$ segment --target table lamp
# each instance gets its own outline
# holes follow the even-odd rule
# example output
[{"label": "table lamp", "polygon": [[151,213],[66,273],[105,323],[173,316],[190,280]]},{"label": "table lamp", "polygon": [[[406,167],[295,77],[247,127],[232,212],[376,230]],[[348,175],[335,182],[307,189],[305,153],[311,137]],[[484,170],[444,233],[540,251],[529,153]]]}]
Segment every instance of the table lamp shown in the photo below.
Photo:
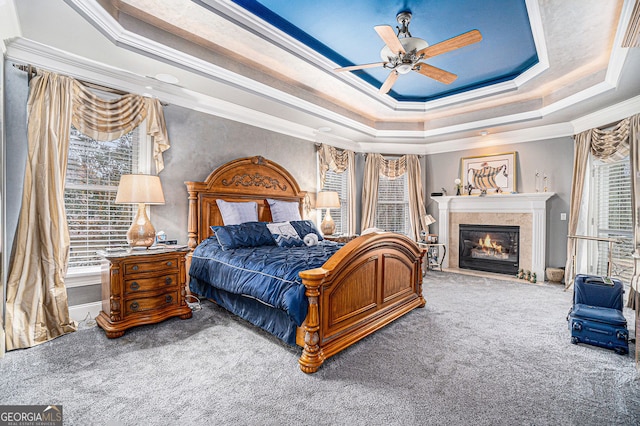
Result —
[{"label": "table lamp", "polygon": [[154,244],[155,238],[155,230],[146,213],[146,204],[164,204],[165,201],[160,180],[158,176],[135,174],[129,175],[122,175],[120,181],[115,201],[118,204],[138,204],[138,210],[133,222],[127,233],[127,241],[132,248],[147,248]]},{"label": "table lamp", "polygon": [[340,206],[339,196],[337,192],[333,191],[322,191],[317,193],[316,204],[316,208],[326,208],[326,213],[324,218],[321,224],[321,230],[324,235],[332,235],[335,231],[335,224],[331,216],[330,212],[330,208],[339,208]]},{"label": "table lamp", "polygon": [[424,241],[428,241],[427,235],[429,235],[429,226],[437,221],[435,219],[432,215],[428,214],[425,214],[427,215],[422,216],[423,227],[424,226],[426,227],[426,231],[421,231],[421,240]]}]

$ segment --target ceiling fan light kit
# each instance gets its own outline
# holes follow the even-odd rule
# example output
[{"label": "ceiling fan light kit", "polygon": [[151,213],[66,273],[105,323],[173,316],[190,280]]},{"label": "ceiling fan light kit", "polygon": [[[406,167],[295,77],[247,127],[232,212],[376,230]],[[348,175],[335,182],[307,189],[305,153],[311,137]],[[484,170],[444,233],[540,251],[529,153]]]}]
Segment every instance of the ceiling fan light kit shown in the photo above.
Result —
[{"label": "ceiling fan light kit", "polygon": [[408,27],[412,16],[410,12],[401,12],[395,17],[399,24],[397,36],[393,29],[387,25],[373,27],[385,44],[380,53],[383,62],[337,68],[336,71],[351,71],[380,66],[392,70],[379,90],[382,95],[388,93],[400,74],[407,74],[411,71],[415,71],[425,76],[445,84],[450,84],[456,79],[457,75],[420,61],[481,41],[482,37],[478,30],[473,30],[431,46],[424,40],[416,37],[412,37]]}]

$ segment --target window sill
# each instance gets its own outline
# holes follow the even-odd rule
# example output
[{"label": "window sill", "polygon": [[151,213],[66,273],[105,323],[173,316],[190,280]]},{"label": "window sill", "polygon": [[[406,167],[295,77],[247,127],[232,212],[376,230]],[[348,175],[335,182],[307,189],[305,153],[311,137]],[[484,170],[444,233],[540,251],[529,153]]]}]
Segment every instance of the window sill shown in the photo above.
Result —
[{"label": "window sill", "polygon": [[65,286],[68,288],[77,287],[100,284],[101,282],[101,273],[100,268],[98,265],[97,267],[79,268],[75,268],[68,271],[65,280]]}]

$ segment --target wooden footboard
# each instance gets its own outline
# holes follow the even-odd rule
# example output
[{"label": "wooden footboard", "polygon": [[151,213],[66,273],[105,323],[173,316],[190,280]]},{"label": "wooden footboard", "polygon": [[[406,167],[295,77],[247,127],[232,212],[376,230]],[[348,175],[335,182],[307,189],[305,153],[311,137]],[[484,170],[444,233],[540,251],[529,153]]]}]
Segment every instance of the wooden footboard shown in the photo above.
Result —
[{"label": "wooden footboard", "polygon": [[325,263],[323,267],[301,272],[300,276],[304,285],[309,302],[309,310],[304,325],[298,330],[297,343],[304,348],[299,361],[301,370],[306,373],[315,373],[326,359],[417,307],[423,307],[421,263],[423,253],[412,240],[399,234],[382,233],[361,236],[348,243]]},{"label": "wooden footboard", "polygon": [[[423,306],[421,264],[423,253],[412,240],[399,234],[383,233],[358,237],[344,246],[320,268],[300,272],[309,302],[308,314],[304,324],[297,331],[296,342],[304,349],[299,361],[301,370],[307,373],[314,373],[326,359],[415,308]],[[218,167],[204,181],[186,182],[189,202],[188,244],[191,249],[212,234],[210,226],[224,225],[216,200],[232,202],[256,202],[259,221],[271,222],[272,218],[267,198],[285,201],[297,201],[302,216],[305,196],[292,176],[282,166],[258,156],[237,159]]]}]

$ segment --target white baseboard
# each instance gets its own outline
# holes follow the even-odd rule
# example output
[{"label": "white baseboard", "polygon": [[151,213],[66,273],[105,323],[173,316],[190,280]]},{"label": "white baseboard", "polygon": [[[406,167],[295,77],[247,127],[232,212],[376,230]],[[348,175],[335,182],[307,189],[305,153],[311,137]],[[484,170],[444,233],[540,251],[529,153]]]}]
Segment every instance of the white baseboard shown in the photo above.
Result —
[{"label": "white baseboard", "polygon": [[87,313],[90,319],[95,319],[101,311],[102,307],[102,302],[92,302],[94,303],[89,303],[71,306],[69,308],[69,313],[71,318],[75,321],[79,323],[87,319]]}]

